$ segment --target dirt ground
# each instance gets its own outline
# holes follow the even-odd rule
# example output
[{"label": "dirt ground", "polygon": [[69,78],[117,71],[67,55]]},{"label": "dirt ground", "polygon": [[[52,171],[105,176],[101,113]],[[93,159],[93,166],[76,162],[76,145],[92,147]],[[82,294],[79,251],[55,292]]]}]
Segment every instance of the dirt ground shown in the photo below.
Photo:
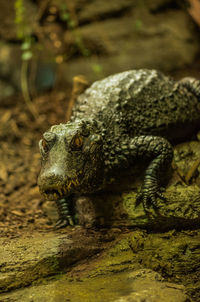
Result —
[{"label": "dirt ground", "polygon": [[[40,156],[38,146],[38,142],[43,132],[48,129],[50,125],[62,122],[66,122],[67,107],[71,94],[71,89],[69,88],[64,92],[52,92],[34,99],[33,102],[40,118],[34,119],[22,97],[14,97],[0,101],[0,195],[0,237],[15,238],[36,231],[48,232],[53,229],[52,224],[45,215],[42,209],[43,200],[39,192],[37,185],[37,179],[40,168]],[[174,71],[173,76],[179,78],[189,75],[200,78],[200,59],[192,66],[180,71]]]},{"label": "dirt ground", "polygon": [[66,121],[67,99],[66,95],[70,96],[70,88],[67,93],[56,92],[34,99],[34,103],[37,110],[39,118],[35,120],[28,109],[22,97],[17,97],[4,100],[1,100],[0,105],[0,193],[0,237],[14,238],[33,231],[43,231],[51,229],[50,223],[44,214],[41,207],[43,201],[39,193],[37,185],[37,178],[40,168],[40,156],[38,146],[38,142],[43,132],[48,129],[50,125]]}]

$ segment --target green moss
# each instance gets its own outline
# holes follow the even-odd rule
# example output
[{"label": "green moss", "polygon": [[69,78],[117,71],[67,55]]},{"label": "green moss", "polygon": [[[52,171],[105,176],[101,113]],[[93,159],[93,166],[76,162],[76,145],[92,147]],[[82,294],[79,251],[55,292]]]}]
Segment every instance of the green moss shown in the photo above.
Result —
[{"label": "green moss", "polygon": [[[141,268],[145,268],[152,269],[160,273],[168,280],[183,283],[191,294],[195,296],[200,287],[199,282],[199,262],[200,248],[199,241],[200,231],[186,231],[182,232],[170,231],[165,233],[155,234],[139,230],[136,230],[128,234],[125,234],[107,250],[103,254],[84,263],[80,263],[69,272],[45,279],[43,277],[59,273],[58,261],[56,257],[50,257],[45,260],[41,260],[38,264],[37,268],[30,268],[30,270],[21,274],[17,275],[17,279],[10,278],[7,282],[7,286],[9,281],[16,286],[16,282],[20,281],[22,286],[26,285],[26,280],[32,278],[33,283],[38,285],[29,289],[34,296],[34,301],[48,301],[48,297],[56,297],[54,301],[65,301],[66,297],[71,301],[75,302],[77,301],[88,302],[114,301],[124,293],[128,294],[130,290],[128,281],[130,276],[131,271]],[[17,301],[30,301],[25,299],[30,296],[28,289],[24,289]],[[33,281],[37,279],[37,284]],[[98,292],[98,297],[95,296]]]},{"label": "green moss", "polygon": [[[56,301],[91,302],[114,301],[121,296],[131,293],[132,289],[131,283],[129,280],[130,275],[128,271],[116,274],[108,274],[92,278],[68,280],[64,274],[59,280],[50,282],[44,285],[44,284],[24,289],[9,295],[9,299],[13,297],[19,301],[23,302],[30,301],[31,297],[35,302],[46,301]],[[1,297],[6,299],[6,296]]]},{"label": "green moss", "polygon": [[139,267],[139,266],[135,264],[134,257],[133,253],[130,247],[129,241],[129,237],[126,237],[115,244],[115,245],[105,252],[102,256],[92,263],[90,270],[87,273],[87,277],[95,277],[112,273],[117,273],[132,269],[133,268]]}]

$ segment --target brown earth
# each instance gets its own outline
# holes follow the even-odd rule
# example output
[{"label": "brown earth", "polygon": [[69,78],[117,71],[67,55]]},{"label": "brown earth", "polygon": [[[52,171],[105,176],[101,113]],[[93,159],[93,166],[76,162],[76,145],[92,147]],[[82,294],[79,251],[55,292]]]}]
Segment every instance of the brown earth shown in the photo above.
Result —
[{"label": "brown earth", "polygon": [[37,231],[49,231],[51,227],[50,223],[42,211],[42,200],[37,185],[37,178],[40,168],[40,156],[38,146],[38,142],[42,134],[50,125],[65,121],[67,102],[66,94],[70,95],[70,89],[68,94],[56,92],[34,99],[35,108],[37,109],[39,118],[35,120],[26,105],[22,97],[17,97],[8,99],[1,101],[0,108],[0,175],[0,236],[10,238],[18,237],[26,233]]}]

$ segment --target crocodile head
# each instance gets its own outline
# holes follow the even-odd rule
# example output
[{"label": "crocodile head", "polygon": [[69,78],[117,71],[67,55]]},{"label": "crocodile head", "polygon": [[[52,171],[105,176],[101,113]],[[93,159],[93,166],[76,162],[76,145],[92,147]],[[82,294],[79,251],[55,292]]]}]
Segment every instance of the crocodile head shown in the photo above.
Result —
[{"label": "crocodile head", "polygon": [[40,174],[38,178],[38,183],[41,194],[48,200],[56,200],[69,195],[72,193],[88,193],[100,188],[103,181],[103,146],[102,137],[97,132],[97,126],[95,122],[91,120],[77,120],[74,122],[69,122],[66,124],[53,125],[48,131],[43,134],[43,139],[40,140],[39,145],[42,161]]}]

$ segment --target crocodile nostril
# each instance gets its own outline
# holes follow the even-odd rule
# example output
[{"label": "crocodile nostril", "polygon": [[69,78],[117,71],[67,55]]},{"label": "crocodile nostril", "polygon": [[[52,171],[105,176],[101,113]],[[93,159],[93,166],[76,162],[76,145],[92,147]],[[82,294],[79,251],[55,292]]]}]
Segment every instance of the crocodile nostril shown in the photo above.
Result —
[{"label": "crocodile nostril", "polygon": [[64,181],[64,176],[59,174],[49,173],[43,173],[39,175],[38,182],[39,186],[46,188],[51,187],[55,187],[59,186],[60,187]]},{"label": "crocodile nostril", "polygon": [[63,168],[57,165],[53,165],[53,166],[47,169],[42,169],[40,174],[38,178],[38,183],[41,194],[46,198],[44,199],[53,200],[57,200],[63,198],[63,196],[66,196],[67,192],[66,187],[67,179]]}]

